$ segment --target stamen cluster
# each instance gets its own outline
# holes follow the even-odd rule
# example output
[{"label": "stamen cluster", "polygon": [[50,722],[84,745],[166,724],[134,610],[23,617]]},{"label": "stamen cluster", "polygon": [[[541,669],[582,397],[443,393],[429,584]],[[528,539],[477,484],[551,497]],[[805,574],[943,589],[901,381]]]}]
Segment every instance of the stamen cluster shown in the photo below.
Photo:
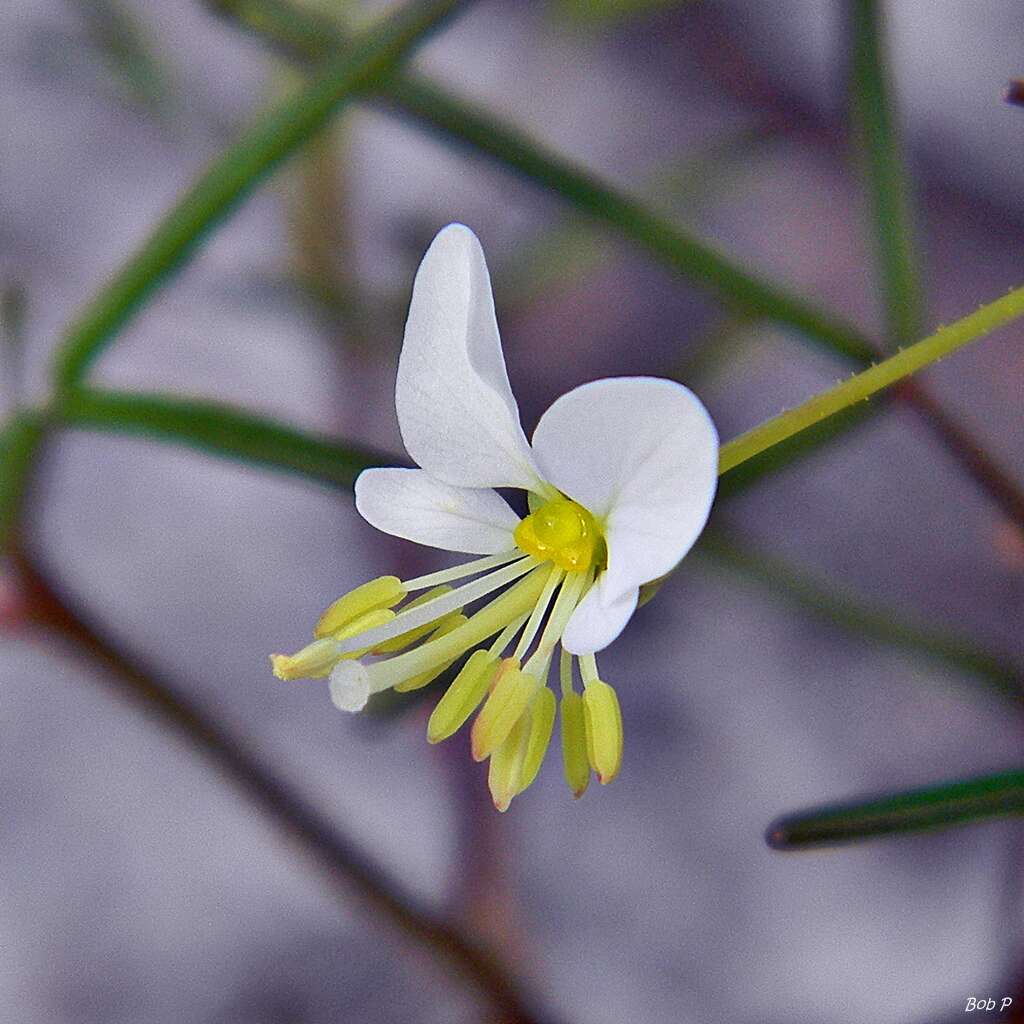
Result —
[{"label": "stamen cluster", "polygon": [[[371,695],[390,688],[405,693],[429,685],[471,651],[431,714],[427,728],[428,741],[436,744],[454,735],[479,708],[470,736],[474,760],[490,759],[488,783],[496,807],[502,811],[534,781],[551,740],[556,714],[556,696],[547,684],[552,662],[569,619],[594,580],[593,557],[582,558],[580,540],[592,553],[600,542],[588,513],[589,531],[561,530],[562,546],[543,523],[539,531],[556,555],[545,560],[522,549],[511,550],[404,582],[393,576],[379,577],[339,598],[326,609],[315,627],[313,642],[293,655],[271,655],[274,674],[281,679],[330,677],[331,700],[343,711],[360,711]],[[594,655],[579,658],[584,688],[582,696],[574,689],[572,655],[562,648],[560,659],[563,758],[567,782],[577,798],[586,790],[592,768],[604,784],[617,776],[622,752],[622,725],[615,690],[598,679]],[[464,609],[488,597],[492,598],[468,616]],[[577,516],[562,505],[555,515]]]}]

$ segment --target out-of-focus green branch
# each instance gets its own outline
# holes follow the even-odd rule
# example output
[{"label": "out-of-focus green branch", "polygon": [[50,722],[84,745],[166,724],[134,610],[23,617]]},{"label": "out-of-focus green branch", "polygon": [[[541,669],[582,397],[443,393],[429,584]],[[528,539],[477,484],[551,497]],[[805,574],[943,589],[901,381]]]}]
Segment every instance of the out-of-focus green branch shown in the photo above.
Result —
[{"label": "out-of-focus green branch", "polygon": [[0,432],[0,557],[6,552],[20,515],[34,458],[45,429],[45,418],[37,412],[22,411],[10,419]]},{"label": "out-of-focus green branch", "polygon": [[1024,772],[1017,771],[982,777],[802,811],[778,819],[767,828],[766,838],[769,845],[780,851],[793,851],[906,833],[939,829],[1001,817],[1024,815]]},{"label": "out-of-focus green branch", "polygon": [[163,63],[149,46],[142,30],[132,13],[118,0],[73,0],[72,5],[85,27],[93,46],[107,64],[129,98],[160,116],[165,115],[173,91]]},{"label": "out-of-focus green branch", "polygon": [[415,0],[382,23],[364,32],[345,52],[328,60],[290,100],[260,117],[244,135],[216,159],[168,213],[139,250],[135,251],[71,326],[58,353],[54,376],[59,387],[71,387],[82,379],[99,354],[147,297],[192,254],[206,234],[235,208],[260,180],[319,131],[339,106],[393,68],[415,46],[468,0]]},{"label": "out-of-focus green branch", "polygon": [[95,389],[79,389],[66,393],[57,415],[63,425],[125,435],[133,435],[182,444],[216,456],[296,474],[313,481],[335,487],[352,488],[356,477],[365,467],[402,462],[390,456],[318,435],[221,403],[162,394],[124,393]]},{"label": "out-of-focus green branch", "polygon": [[905,345],[920,337],[924,327],[922,291],[915,244],[909,183],[897,125],[897,117],[883,31],[883,4],[878,0],[847,0],[847,12],[851,118],[863,166],[878,263],[878,276],[884,304],[890,348]]}]

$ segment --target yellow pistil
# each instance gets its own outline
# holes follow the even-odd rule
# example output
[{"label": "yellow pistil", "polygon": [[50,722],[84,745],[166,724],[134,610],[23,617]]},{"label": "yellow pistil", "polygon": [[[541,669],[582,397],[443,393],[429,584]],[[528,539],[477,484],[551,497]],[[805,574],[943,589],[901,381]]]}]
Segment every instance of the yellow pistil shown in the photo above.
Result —
[{"label": "yellow pistil", "polygon": [[606,558],[605,544],[594,518],[585,508],[567,498],[559,497],[544,504],[520,522],[514,533],[516,544],[524,551],[544,561],[549,561],[568,572],[584,572],[596,564],[602,564]]}]

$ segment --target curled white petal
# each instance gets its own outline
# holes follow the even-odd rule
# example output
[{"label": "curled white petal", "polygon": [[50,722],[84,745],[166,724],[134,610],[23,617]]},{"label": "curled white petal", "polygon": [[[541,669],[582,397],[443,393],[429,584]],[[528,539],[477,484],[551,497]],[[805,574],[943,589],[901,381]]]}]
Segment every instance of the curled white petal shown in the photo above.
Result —
[{"label": "curled white petal", "polygon": [[520,519],[496,491],[456,487],[437,480],[423,470],[395,468],[367,469],[358,477],[355,487],[356,508],[366,521],[383,532],[422,544],[451,551],[491,555],[515,547],[512,535]]},{"label": "curled white petal", "polygon": [[339,710],[351,713],[359,712],[366,706],[370,693],[369,675],[366,668],[357,660],[340,661],[329,674],[329,690],[332,702]]},{"label": "curled white petal", "polygon": [[606,574],[602,574],[596,585],[592,587],[574,611],[562,636],[562,645],[571,653],[578,655],[589,654],[601,650],[613,641],[620,634],[635,610],[638,599],[638,588],[633,588],[609,601],[605,582]]},{"label": "curled white petal", "polygon": [[488,271],[480,242],[468,227],[452,223],[437,235],[422,261],[415,280],[397,376],[396,409],[405,446],[416,463],[442,481],[464,487],[516,487],[535,490],[540,484],[510,386],[501,348]]},{"label": "curled white petal", "polygon": [[649,377],[609,378],[578,387],[557,399],[542,417],[533,436],[534,455],[543,477],[600,519],[608,546],[608,567],[600,582],[603,603],[610,609],[639,585],[669,572],[693,545],[707,521],[717,483],[718,435],[707,411],[694,393],[676,382]]}]

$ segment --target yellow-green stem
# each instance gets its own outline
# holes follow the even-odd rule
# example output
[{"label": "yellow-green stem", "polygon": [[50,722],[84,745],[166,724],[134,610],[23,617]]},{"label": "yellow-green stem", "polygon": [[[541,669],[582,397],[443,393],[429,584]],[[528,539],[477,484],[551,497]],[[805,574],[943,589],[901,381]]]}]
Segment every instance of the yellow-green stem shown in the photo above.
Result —
[{"label": "yellow-green stem", "polygon": [[949,326],[939,328],[935,333],[811,399],[799,406],[761,424],[724,445],[720,451],[719,474],[723,474],[762,452],[825,419],[863,400],[1024,314],[1024,287],[1020,287]]}]

